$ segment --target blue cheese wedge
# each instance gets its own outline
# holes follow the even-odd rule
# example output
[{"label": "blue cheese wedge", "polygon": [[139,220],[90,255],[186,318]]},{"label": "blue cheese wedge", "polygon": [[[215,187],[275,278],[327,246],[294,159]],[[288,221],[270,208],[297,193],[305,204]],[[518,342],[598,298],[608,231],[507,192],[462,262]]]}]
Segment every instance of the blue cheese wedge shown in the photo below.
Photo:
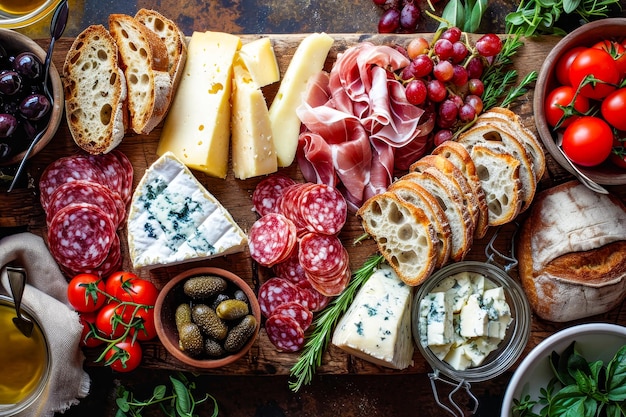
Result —
[{"label": "blue cheese wedge", "polygon": [[127,222],[129,250],[133,268],[151,268],[210,258],[243,251],[247,243],[247,237],[228,212],[213,195],[208,192],[185,165],[172,152],[166,152],[145,173],[133,195]]},{"label": "blue cheese wedge", "polygon": [[403,283],[391,267],[384,265],[375,271],[359,291],[352,303],[337,325],[332,338],[332,344],[351,354],[381,366],[397,369],[404,369],[411,365],[414,351],[411,329],[411,318],[410,314],[412,297],[412,288]]}]

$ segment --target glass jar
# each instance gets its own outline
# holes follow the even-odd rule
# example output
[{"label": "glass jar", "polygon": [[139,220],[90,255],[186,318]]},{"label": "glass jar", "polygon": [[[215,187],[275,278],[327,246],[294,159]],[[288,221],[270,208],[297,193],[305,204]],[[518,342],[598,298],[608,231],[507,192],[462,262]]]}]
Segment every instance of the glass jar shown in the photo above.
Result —
[{"label": "glass jar", "polygon": [[54,10],[61,0],[0,0],[0,28],[12,29],[25,27],[35,23],[46,17]]},{"label": "glass jar", "polygon": [[27,306],[22,305],[21,309],[24,316],[32,321],[34,325],[31,337],[24,336],[15,326],[11,320],[16,316],[14,301],[9,297],[0,294],[0,370],[0,417],[12,416],[30,407],[41,395],[48,384],[51,371],[51,360],[48,342],[44,332],[34,314]]}]

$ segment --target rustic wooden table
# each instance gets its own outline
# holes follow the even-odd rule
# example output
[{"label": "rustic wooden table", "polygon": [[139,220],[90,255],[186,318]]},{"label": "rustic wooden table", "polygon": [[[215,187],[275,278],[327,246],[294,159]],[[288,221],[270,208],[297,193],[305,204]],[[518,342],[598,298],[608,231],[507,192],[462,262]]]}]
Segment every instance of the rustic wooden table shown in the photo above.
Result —
[{"label": "rustic wooden table", "polygon": [[[337,349],[328,349],[314,382],[297,393],[290,392],[287,383],[290,368],[297,358],[296,354],[277,353],[262,330],[258,341],[247,356],[233,365],[201,375],[197,379],[199,387],[217,398],[223,416],[327,416],[339,414],[348,416],[417,415],[444,415],[434,401],[427,373],[432,370],[416,351],[413,366],[403,371],[392,371],[349,356]],[[325,31],[337,39],[326,64],[329,69],[338,53],[356,42],[370,40],[376,43],[406,43],[410,35],[395,36],[373,35],[381,11],[369,0],[304,2],[300,0],[245,0],[204,2],[184,0],[131,1],[121,0],[70,0],[71,18],[65,37],[57,44],[53,62],[60,68],[73,37],[91,23],[105,23],[109,13],[133,13],[139,7],[151,7],[176,20],[188,36],[194,30],[216,30],[242,34],[244,41],[268,33],[274,45],[283,72],[295,48],[306,32]],[[116,374],[92,362],[98,352],[87,352],[86,368],[92,377],[92,393],[64,415],[73,416],[114,416],[115,386],[122,384],[137,391],[139,397],[147,397],[156,383],[166,382],[169,375],[178,370],[193,371],[170,356],[158,342],[152,342],[146,347],[143,367],[129,374]],[[34,188],[21,188],[1,199],[0,231],[8,233],[25,229],[45,237],[45,219]],[[240,181],[230,176],[224,181],[196,173],[205,186],[224,204],[243,228],[247,230],[255,219],[250,202],[251,193],[259,179]],[[136,185],[145,169],[156,159],[155,151],[160,132],[159,127],[148,136],[128,136],[119,148],[128,155],[134,164]],[[480,400],[478,415],[493,416],[499,413],[502,397],[512,373],[508,372],[493,380],[474,384],[472,390]],[[53,141],[29,163],[28,172],[35,181],[47,164],[61,156],[77,151],[64,122]],[[515,61],[521,76],[540,67],[547,54],[558,39],[553,37],[528,38]],[[340,236],[350,251],[352,269],[357,269],[376,248],[372,241],[354,247],[351,242],[363,232],[356,218],[351,218]],[[231,269],[255,286],[250,259],[245,252],[203,264]],[[514,5],[496,0],[488,8],[482,31],[503,32],[503,18]],[[532,335],[525,352],[549,335],[560,329],[577,323],[555,324],[533,318]],[[548,157],[548,171],[539,185],[542,189],[571,177]],[[513,107],[529,128],[535,129],[532,113],[532,91]],[[161,286],[181,268],[175,267],[140,273]],[[583,320],[626,324],[626,312],[621,307],[606,314]],[[47,46],[47,19],[37,26],[21,30]],[[494,230],[475,244],[467,259],[485,261],[484,248]],[[510,224],[499,233],[498,245],[506,248],[514,229]],[[420,31],[432,32],[437,24],[426,19]],[[294,165],[284,171],[295,178],[302,179],[298,169]],[[263,90],[269,101],[274,96],[276,85]],[[124,267],[130,268],[129,260],[125,258]]]}]

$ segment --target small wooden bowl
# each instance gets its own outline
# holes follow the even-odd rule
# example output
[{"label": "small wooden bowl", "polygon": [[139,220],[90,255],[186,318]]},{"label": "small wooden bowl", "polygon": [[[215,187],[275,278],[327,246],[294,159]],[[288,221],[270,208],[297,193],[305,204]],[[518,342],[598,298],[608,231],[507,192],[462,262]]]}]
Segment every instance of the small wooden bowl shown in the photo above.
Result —
[{"label": "small wooden bowl", "polygon": [[[158,337],[168,352],[185,364],[202,369],[212,369],[222,367],[232,363],[245,356],[256,340],[260,329],[261,315],[259,303],[253,291],[245,281],[233,273],[222,269],[210,267],[192,268],[176,276],[167,283],[160,292],[155,305],[155,324]],[[257,321],[257,325],[253,334],[240,351],[217,359],[193,358],[179,348],[179,338],[175,322],[175,311],[178,306],[189,299],[183,292],[184,281],[189,278],[201,275],[213,275],[222,277],[232,286],[244,291],[248,299],[251,311]]]},{"label": "small wooden bowl", "polygon": [[[64,96],[62,82],[59,73],[52,63],[49,72],[49,82],[52,88],[53,104],[51,111],[49,124],[45,134],[38,143],[30,154],[29,158],[35,155],[49,143],[56,133],[62,119],[64,106]],[[12,30],[0,28],[0,42],[9,54],[15,54],[26,51],[31,51],[39,58],[43,65],[47,53],[34,41],[27,36]],[[0,162],[0,166],[10,166],[20,163],[26,153],[24,151]]]},{"label": "small wooden bowl", "polygon": [[[552,131],[545,118],[545,100],[550,91],[557,85],[556,77],[554,73],[559,58],[567,51],[577,46],[591,46],[600,40],[613,38],[620,40],[626,37],[626,18],[608,18],[589,23],[584,25],[565,36],[551,51],[546,58],[539,73],[534,92],[534,119],[541,139],[548,152],[566,170],[573,174],[574,170],[569,165],[566,159],[560,152],[555,142],[555,138]],[[600,165],[593,167],[587,167],[577,166],[580,170],[597,183],[611,186],[626,184],[626,170],[621,169],[607,161]]]}]

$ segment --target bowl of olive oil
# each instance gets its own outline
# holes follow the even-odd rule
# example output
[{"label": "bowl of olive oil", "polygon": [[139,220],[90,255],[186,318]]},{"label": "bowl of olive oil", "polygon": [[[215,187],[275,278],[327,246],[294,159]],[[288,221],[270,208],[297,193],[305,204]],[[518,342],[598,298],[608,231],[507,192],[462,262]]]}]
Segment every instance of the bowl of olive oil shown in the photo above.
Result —
[{"label": "bowl of olive oil", "polygon": [[6,296],[0,295],[0,371],[0,417],[12,416],[28,408],[39,398],[47,385],[50,376],[51,364],[47,339],[32,311],[22,305],[22,313],[35,324],[31,337],[27,337],[22,334],[13,323],[13,319],[16,315],[15,306],[12,299]]},{"label": "bowl of olive oil", "polygon": [[20,28],[28,26],[37,22],[49,15],[54,10],[61,0],[0,0],[0,27],[10,29]]}]

